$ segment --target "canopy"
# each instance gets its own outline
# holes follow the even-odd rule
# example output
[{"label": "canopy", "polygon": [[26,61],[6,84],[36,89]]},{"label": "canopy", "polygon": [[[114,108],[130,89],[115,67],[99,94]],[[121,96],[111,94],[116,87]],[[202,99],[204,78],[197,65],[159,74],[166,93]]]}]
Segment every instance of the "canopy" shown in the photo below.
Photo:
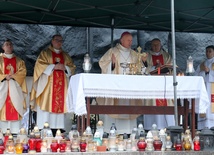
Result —
[{"label": "canopy", "polygon": [[[109,28],[130,29],[156,31],[171,31],[171,17],[170,0],[0,0],[0,23],[11,23],[34,24],[79,26],[84,27],[102,27]],[[214,33],[214,4],[212,0],[175,0],[175,31],[180,32],[199,32]]]}]

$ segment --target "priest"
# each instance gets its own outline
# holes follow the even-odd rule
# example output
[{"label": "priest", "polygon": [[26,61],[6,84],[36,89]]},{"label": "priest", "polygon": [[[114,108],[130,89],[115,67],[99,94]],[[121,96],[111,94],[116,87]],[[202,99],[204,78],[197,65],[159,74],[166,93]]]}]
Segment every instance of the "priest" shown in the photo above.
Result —
[{"label": "priest", "polygon": [[206,113],[207,114],[200,114],[198,120],[198,129],[200,130],[205,128],[206,127],[210,128],[214,126],[214,101],[212,95],[213,97],[214,91],[214,46],[212,45],[208,46],[207,46],[205,51],[206,56],[206,60],[201,63],[197,68],[195,72],[195,75],[200,76],[202,76],[204,79],[207,90],[207,92],[209,96],[210,102],[210,106],[207,108]]},{"label": "priest", "polygon": [[37,111],[37,120],[36,122],[39,128],[42,129],[45,122],[49,123],[50,128],[55,129],[65,129],[65,114],[67,113],[66,102],[67,89],[70,76],[74,75],[76,67],[73,62],[72,58],[62,49],[63,37],[59,34],[57,34],[52,37],[51,44],[48,48],[42,51],[38,57],[34,68],[33,85],[31,95],[31,106],[33,110]]},{"label": "priest", "polygon": [[[151,41],[151,50],[148,51],[147,62],[148,66],[147,68],[147,72],[150,72],[163,65],[170,64],[171,64],[172,59],[169,53],[163,50],[162,47],[160,39],[156,38]],[[144,115],[144,127],[146,130],[150,130],[152,128],[152,124],[156,124],[159,129],[162,129],[168,126],[172,126],[175,125],[174,116],[172,115]],[[150,99],[152,100],[147,100],[145,101],[145,105],[147,105],[152,106],[150,105],[157,106],[172,106],[174,105],[172,101],[173,100],[161,99]]]},{"label": "priest", "polygon": [[11,133],[17,134],[21,127],[21,121],[26,110],[26,104],[25,99],[27,95],[27,88],[25,79],[27,71],[26,70],[25,62],[14,54],[13,51],[14,49],[11,40],[7,39],[3,44],[2,48],[5,52],[0,54],[0,108],[0,127],[5,133],[8,127],[11,131]]}]

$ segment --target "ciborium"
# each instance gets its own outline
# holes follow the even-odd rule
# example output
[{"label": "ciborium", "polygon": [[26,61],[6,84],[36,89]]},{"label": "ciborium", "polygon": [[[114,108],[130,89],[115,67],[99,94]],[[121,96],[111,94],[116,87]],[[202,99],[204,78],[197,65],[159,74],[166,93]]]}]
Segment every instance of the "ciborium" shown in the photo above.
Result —
[{"label": "ciborium", "polygon": [[130,63],[129,66],[129,74],[132,75],[136,75],[137,73],[138,67],[137,69],[137,64],[135,63]]}]

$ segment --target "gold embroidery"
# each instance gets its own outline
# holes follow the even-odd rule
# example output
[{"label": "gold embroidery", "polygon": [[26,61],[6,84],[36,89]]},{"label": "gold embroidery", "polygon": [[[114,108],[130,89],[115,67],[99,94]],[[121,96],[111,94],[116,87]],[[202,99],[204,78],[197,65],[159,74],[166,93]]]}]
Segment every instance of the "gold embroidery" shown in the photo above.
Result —
[{"label": "gold embroidery", "polygon": [[6,67],[7,70],[9,70],[9,74],[11,75],[14,74],[14,67],[10,64],[9,63]]},{"label": "gold embroidery", "polygon": [[63,111],[63,105],[64,105],[62,101],[63,99],[62,95],[61,94],[63,93],[63,89],[62,84],[64,79],[63,74],[62,72],[56,72],[56,77],[57,75],[56,81],[54,85],[54,90],[55,98],[54,96],[55,102],[54,111],[58,113],[62,113]]},{"label": "gold embroidery", "polygon": [[61,59],[59,57],[55,57],[55,62],[59,63]]}]

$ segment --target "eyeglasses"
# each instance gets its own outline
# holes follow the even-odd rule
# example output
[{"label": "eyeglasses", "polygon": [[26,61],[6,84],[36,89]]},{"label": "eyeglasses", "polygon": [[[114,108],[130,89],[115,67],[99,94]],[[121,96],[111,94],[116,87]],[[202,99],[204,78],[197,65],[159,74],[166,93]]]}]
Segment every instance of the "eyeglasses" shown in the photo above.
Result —
[{"label": "eyeglasses", "polygon": [[59,43],[63,43],[64,41],[65,40],[54,39],[55,41]]}]

